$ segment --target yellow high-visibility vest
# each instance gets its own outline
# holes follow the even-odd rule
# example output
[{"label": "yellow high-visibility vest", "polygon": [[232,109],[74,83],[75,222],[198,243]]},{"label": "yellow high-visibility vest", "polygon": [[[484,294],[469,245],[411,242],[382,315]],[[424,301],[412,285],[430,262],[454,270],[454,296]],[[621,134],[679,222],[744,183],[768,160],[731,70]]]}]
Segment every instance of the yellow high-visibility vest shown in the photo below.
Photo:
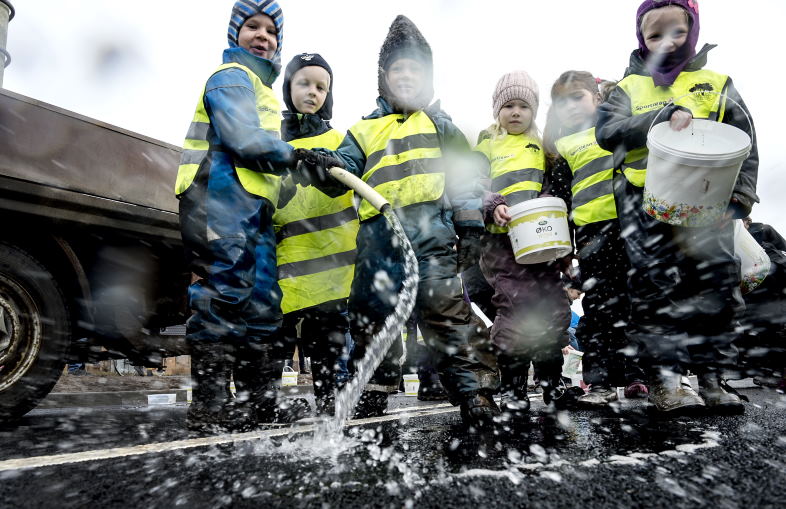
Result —
[{"label": "yellow high-visibility vest", "polygon": [[[476,146],[475,150],[484,154],[490,163],[491,191],[505,196],[508,207],[537,197],[542,189],[544,179],[546,162],[544,152],[540,141],[525,134],[513,135],[509,134],[503,137],[492,137],[483,140]],[[500,227],[493,223],[486,225],[487,230],[493,233],[504,233],[508,232],[508,227]]]},{"label": "yellow high-visibility vest", "polygon": [[[186,191],[193,182],[201,166],[207,159],[209,149],[208,134],[211,129],[210,121],[205,108],[203,91],[184,143],[175,189],[175,193],[179,195]],[[254,87],[260,128],[279,135],[280,123],[280,106],[272,89],[264,84],[250,68],[237,63],[229,63],[219,66],[216,72],[230,68],[239,68],[247,73]],[[277,204],[281,180],[280,176],[244,168],[239,161],[235,160],[235,170],[244,189],[250,193],[270,200],[273,204]]]},{"label": "yellow high-visibility vest", "polygon": [[[278,279],[283,294],[281,307],[284,314],[326,303],[348,298],[353,277],[356,254],[356,241],[359,223],[351,191],[333,199],[313,186],[303,187],[298,184],[295,196],[283,207],[274,211],[273,220],[277,239]],[[313,149],[319,147],[334,150],[342,143],[344,135],[335,130],[330,130],[320,135],[288,141],[295,148]]]},{"label": "yellow high-visibility vest", "polygon": [[558,151],[567,162],[573,175],[571,186],[572,202],[571,218],[576,226],[618,218],[613,193],[613,154],[601,148],[596,141],[595,127],[591,128],[557,140],[556,145]]},{"label": "yellow high-visibility vest", "polygon": [[[683,71],[671,86],[655,86],[652,77],[632,74],[624,78],[618,85],[630,98],[632,115],[639,115],[660,109],[671,101],[690,110],[696,119],[707,119],[722,122],[726,107],[726,96],[722,94],[725,90],[729,77],[709,70]],[[629,151],[623,163],[623,171],[629,181],[635,186],[643,187],[645,182],[648,151],[646,146]]]},{"label": "yellow high-visibility vest", "polygon": [[[390,114],[380,118],[362,120],[350,129],[366,158],[366,162],[362,179],[384,197],[394,209],[410,205],[438,200],[444,195],[445,183],[445,174],[440,162],[441,152],[439,137],[434,123],[425,112],[419,111],[408,116],[401,114]],[[366,201],[362,200],[359,209],[360,220],[366,220],[380,213]]]}]

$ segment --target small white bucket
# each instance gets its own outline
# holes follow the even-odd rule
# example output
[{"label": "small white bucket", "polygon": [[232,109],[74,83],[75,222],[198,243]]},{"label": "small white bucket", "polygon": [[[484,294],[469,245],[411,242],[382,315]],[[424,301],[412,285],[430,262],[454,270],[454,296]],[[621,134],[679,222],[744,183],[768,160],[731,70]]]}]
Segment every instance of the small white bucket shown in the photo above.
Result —
[{"label": "small white bucket", "polygon": [[284,366],[282,373],[282,386],[292,386],[297,385],[298,377],[298,373],[290,366]]},{"label": "small white bucket", "polygon": [[694,119],[689,127],[680,131],[671,130],[669,122],[660,123],[649,131],[647,145],[649,152],[643,199],[643,208],[649,215],[662,222],[685,227],[696,227],[707,226],[718,222],[726,211],[742,164],[751,152],[751,140],[747,133],[731,125],[704,119]]},{"label": "small white bucket", "polygon": [[756,241],[744,226],[742,220],[734,220],[734,252],[740,258],[741,266],[741,287],[742,293],[748,293],[756,288],[762,283],[769,273],[771,265],[770,259],[766,252]]},{"label": "small white bucket", "polygon": [[403,376],[404,386],[405,392],[405,396],[417,396],[419,388],[419,379],[417,374],[407,374]]},{"label": "small white bucket", "polygon": [[573,379],[575,377],[581,378],[582,368],[582,359],[584,354],[585,353],[577,350],[569,350],[568,354],[563,356],[564,360],[562,370],[563,376]]},{"label": "small white bucket", "polygon": [[509,213],[511,220],[508,226],[508,233],[516,260],[520,264],[533,264],[551,261],[572,253],[572,247],[567,219],[567,207],[563,199],[552,197],[545,197],[525,201],[510,208]]}]

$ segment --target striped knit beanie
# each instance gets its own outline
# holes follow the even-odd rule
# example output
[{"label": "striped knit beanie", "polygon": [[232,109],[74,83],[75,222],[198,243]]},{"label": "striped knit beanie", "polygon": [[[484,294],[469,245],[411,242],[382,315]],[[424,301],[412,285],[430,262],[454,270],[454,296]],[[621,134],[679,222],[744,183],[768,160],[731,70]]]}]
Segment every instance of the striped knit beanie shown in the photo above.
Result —
[{"label": "striped knit beanie", "polygon": [[240,29],[247,19],[258,14],[265,14],[271,17],[276,27],[277,33],[277,48],[274,56],[272,60],[275,65],[280,66],[281,55],[281,51],[283,43],[283,26],[284,22],[283,11],[276,0],[237,0],[233,6],[228,29],[228,40],[230,48],[238,47],[238,37]]}]

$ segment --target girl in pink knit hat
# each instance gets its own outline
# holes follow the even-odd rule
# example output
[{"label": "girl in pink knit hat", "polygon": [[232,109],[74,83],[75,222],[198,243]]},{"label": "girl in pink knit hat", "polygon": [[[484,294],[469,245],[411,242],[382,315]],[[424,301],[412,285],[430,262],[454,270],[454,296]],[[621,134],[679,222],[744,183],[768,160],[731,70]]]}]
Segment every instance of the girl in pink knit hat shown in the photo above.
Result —
[{"label": "girl in pink knit hat", "polygon": [[485,277],[495,291],[492,302],[498,311],[491,332],[492,340],[498,348],[503,397],[503,415],[515,418],[526,417],[529,409],[527,394],[527,375],[530,363],[534,363],[535,373],[543,388],[544,403],[562,406],[570,397],[558,389],[561,385],[562,347],[568,344],[567,329],[570,323],[570,304],[561,279],[562,268],[570,265],[564,261],[525,265],[517,264],[508,234],[509,207],[541,196],[547,192],[548,184],[546,158],[535,121],[539,102],[537,85],[525,71],[516,71],[501,76],[493,95],[493,112],[496,122],[483,133],[475,150],[485,156],[491,189],[484,201],[484,216],[487,232],[483,239],[480,266]]}]

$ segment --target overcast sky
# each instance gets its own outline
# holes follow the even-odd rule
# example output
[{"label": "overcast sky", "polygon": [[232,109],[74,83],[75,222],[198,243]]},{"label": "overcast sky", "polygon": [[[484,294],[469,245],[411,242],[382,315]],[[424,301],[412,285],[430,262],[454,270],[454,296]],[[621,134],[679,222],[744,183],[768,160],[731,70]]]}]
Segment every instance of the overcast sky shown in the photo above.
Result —
[{"label": "overcast sky", "polygon": [[[389,2],[366,0],[280,0],[285,14],[283,62],[301,52],[320,52],[333,67],[335,78],[334,127],[343,131],[374,109],[379,48],[395,15],[404,13],[414,21],[432,46],[435,62],[436,97],[471,141],[491,122],[491,94],[499,76],[516,68],[528,71],[541,87],[541,105],[537,120],[543,128],[551,84],[565,69],[587,70],[605,79],[620,79],[636,44],[634,19],[639,0],[564,0],[534,1],[402,0]],[[4,88],[180,146],[205,80],[220,63],[232,0],[137,0],[129,3],[110,0],[11,0],[18,12],[9,27],[8,45],[14,63],[5,71]],[[700,0],[702,32],[699,41],[720,45],[710,53],[708,68],[730,75],[751,110],[757,128],[761,161],[758,190],[762,203],[754,208],[753,219],[771,224],[786,234],[783,202],[786,197],[786,179],[780,176],[786,167],[786,151],[782,131],[786,74],[782,65],[784,0]],[[281,97],[279,80],[274,87]]]}]

